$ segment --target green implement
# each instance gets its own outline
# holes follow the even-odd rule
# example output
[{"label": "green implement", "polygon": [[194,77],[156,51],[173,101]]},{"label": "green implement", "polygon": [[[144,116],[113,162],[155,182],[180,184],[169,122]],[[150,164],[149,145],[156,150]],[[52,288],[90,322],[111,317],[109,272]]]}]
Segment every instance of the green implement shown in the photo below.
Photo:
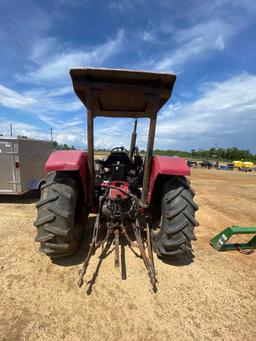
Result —
[{"label": "green implement", "polygon": [[[220,233],[210,240],[210,244],[217,250],[219,251],[236,250],[251,250],[256,249],[256,227],[251,227],[231,226],[233,227],[228,227]],[[254,236],[246,243],[231,243],[227,244],[227,242],[231,237],[231,236],[237,234],[254,234]]]}]

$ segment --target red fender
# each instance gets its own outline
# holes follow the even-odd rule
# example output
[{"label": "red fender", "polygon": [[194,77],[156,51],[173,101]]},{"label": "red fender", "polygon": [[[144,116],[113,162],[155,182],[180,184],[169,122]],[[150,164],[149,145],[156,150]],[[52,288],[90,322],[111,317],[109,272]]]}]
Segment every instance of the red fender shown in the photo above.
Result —
[{"label": "red fender", "polygon": [[45,169],[47,172],[52,171],[78,171],[80,175],[86,197],[88,196],[88,189],[87,182],[88,184],[87,175],[87,153],[83,151],[77,150],[67,150],[63,151],[56,151],[50,154],[45,166]]},{"label": "red fender", "polygon": [[156,180],[159,175],[168,175],[173,176],[171,175],[180,176],[188,176],[191,174],[188,166],[185,160],[181,158],[176,157],[160,156],[154,156],[152,160],[152,163],[150,179],[148,195],[148,202],[150,202],[153,193]]}]

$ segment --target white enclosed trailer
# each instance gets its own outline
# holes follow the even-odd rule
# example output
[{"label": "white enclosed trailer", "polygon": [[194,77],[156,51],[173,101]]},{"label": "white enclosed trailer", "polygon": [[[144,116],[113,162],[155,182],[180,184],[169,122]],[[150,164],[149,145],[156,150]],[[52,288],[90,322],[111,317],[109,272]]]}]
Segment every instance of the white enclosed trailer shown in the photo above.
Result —
[{"label": "white enclosed trailer", "polygon": [[0,136],[0,194],[21,194],[33,190],[37,190],[45,182],[46,174],[44,167],[47,160],[52,150],[52,143],[49,141],[45,141],[25,138],[5,137]]}]

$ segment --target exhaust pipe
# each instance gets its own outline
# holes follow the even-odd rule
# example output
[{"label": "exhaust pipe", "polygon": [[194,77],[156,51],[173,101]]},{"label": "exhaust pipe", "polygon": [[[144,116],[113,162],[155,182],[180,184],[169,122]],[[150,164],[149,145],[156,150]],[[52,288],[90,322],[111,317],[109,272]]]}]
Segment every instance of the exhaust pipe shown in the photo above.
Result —
[{"label": "exhaust pipe", "polygon": [[130,158],[134,157],[133,156],[136,144],[137,134],[137,120],[138,122],[137,117],[134,122],[134,128],[131,139],[130,152]]}]

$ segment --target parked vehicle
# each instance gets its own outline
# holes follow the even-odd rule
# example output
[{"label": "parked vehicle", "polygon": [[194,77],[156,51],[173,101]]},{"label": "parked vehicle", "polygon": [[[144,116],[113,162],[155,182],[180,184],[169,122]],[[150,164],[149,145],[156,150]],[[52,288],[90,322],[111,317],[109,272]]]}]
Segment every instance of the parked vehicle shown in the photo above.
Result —
[{"label": "parked vehicle", "polygon": [[22,194],[31,190],[39,190],[41,186],[45,181],[46,176],[46,172],[44,168],[46,161],[52,151],[52,142],[25,138],[7,137],[0,137],[0,194]]},{"label": "parked vehicle", "polygon": [[232,164],[234,168],[242,168],[243,166],[243,162],[241,161],[233,161],[233,163]]},{"label": "parked vehicle", "polygon": [[[164,156],[153,156],[153,150],[157,113],[170,97],[176,76],[169,74],[107,69],[72,69],[70,72],[75,92],[87,109],[87,123],[88,153],[83,151],[55,151],[47,161],[46,168],[50,173],[41,194],[41,199],[37,204],[38,214],[35,224],[37,231],[36,241],[40,242],[40,250],[50,257],[60,257],[72,254],[81,242],[89,212],[97,213],[89,250],[80,273],[79,286],[83,285],[83,277],[91,256],[97,247],[106,241],[106,249],[115,239],[115,265],[119,267],[119,235],[123,235],[131,248],[134,244],[127,231],[130,227],[148,272],[154,291],[156,287],[156,277],[151,246],[160,258],[167,258],[191,252],[191,241],[196,239],[194,229],[196,225],[195,213],[198,208],[193,199],[195,194],[185,176],[190,175],[190,171],[184,159]],[[106,158],[98,161],[95,168],[93,127],[96,116],[117,117],[135,117],[134,127],[129,151],[122,146],[114,147]],[[146,155],[144,159],[136,146],[137,128],[137,118],[149,117],[150,123]],[[106,232],[103,242],[98,241],[99,229],[104,233],[104,228]]]},{"label": "parked vehicle", "polygon": [[255,168],[255,166],[253,162],[245,161],[233,161],[233,163],[232,163],[234,168],[238,168],[239,171],[246,172],[250,172],[254,170]]},{"label": "parked vehicle", "polygon": [[239,169],[246,172],[250,172],[254,170],[254,163],[252,162],[243,162],[242,165],[243,166]]},{"label": "parked vehicle", "polygon": [[191,168],[197,168],[198,166],[198,162],[190,160],[187,160],[187,165]]},{"label": "parked vehicle", "polygon": [[202,168],[206,168],[211,169],[213,167],[213,163],[209,162],[211,161],[205,160],[204,161],[199,163],[201,167]]}]

